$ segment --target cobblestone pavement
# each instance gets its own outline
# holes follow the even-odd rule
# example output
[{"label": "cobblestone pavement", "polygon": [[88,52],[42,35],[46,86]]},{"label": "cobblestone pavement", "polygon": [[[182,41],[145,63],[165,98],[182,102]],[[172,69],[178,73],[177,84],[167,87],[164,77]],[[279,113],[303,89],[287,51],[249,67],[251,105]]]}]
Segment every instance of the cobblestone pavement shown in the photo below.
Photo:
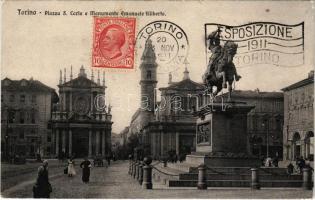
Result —
[{"label": "cobblestone pavement", "polygon": [[[14,186],[20,183],[22,183],[32,181],[34,182],[37,175],[37,170],[41,163],[37,162],[29,162],[23,165],[16,165],[5,163],[1,163],[1,191],[3,191],[9,189],[9,188],[14,189],[13,185]],[[62,163],[61,161],[55,160],[49,160],[49,170],[51,175],[53,175],[59,172],[62,167],[63,169],[65,165],[66,167],[66,163]]]},{"label": "cobblestone pavement", "polygon": [[[81,171],[78,166],[76,166],[77,176],[70,178],[57,172],[50,179],[53,189],[51,196],[53,198],[157,198],[222,198],[247,198],[251,199],[258,198],[277,198],[281,199],[298,198],[312,198],[312,191],[305,191],[299,188],[277,188],[257,190],[253,191],[247,188],[208,188],[208,190],[198,190],[194,188],[168,188],[161,184],[153,183],[154,190],[143,190],[139,184],[130,176],[127,174],[128,168],[128,162],[116,161],[109,167],[94,167],[91,171],[90,183],[86,184],[82,183],[81,178]],[[2,192],[2,196],[6,197],[27,198],[32,197],[32,186],[34,182],[29,182],[25,181],[17,185]]]}]

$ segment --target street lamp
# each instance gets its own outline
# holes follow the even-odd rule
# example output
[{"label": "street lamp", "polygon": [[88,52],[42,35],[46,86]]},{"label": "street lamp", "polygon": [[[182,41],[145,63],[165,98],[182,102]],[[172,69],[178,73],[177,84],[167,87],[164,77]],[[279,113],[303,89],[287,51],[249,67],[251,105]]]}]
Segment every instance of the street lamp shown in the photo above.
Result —
[{"label": "street lamp", "polygon": [[269,156],[269,123],[268,116],[265,116],[265,117],[264,121],[262,125],[263,125],[264,128],[265,126],[266,132],[266,149],[267,159]]}]

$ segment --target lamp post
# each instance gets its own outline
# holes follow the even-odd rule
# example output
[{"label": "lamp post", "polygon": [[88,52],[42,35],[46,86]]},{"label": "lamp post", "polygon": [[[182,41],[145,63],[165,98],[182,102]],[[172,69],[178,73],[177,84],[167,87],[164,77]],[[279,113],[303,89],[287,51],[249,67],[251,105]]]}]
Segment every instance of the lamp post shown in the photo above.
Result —
[{"label": "lamp post", "polygon": [[265,116],[265,117],[263,124],[264,128],[265,126],[266,132],[266,155],[268,159],[269,155],[269,123],[268,116]]}]

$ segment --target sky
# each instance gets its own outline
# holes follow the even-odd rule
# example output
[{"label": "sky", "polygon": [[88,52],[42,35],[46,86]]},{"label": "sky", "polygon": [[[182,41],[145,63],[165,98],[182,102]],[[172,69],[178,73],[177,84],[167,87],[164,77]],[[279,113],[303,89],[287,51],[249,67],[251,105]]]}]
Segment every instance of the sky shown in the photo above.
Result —
[{"label": "sky", "polygon": [[[136,34],[144,27],[151,22],[159,20],[171,21],[183,29],[187,36],[189,43],[189,49],[187,57],[188,64],[179,63],[174,66],[169,66],[165,64],[158,66],[158,87],[166,87],[168,80],[167,68],[178,69],[172,72],[174,82],[182,80],[185,66],[189,69],[191,80],[198,82],[202,81],[201,77],[206,69],[207,63],[204,41],[205,34],[204,23],[217,23],[229,25],[240,25],[252,22],[273,22],[293,25],[304,22],[304,64],[297,67],[281,67],[269,64],[257,65],[250,65],[246,67],[235,66],[242,78],[236,85],[236,89],[251,90],[258,88],[262,91],[278,91],[291,84],[307,77],[308,72],[314,68],[314,2],[295,2],[247,1],[225,2],[207,1],[181,2],[129,2],[120,1],[114,2],[108,1],[102,2],[80,1],[46,1],[42,2],[30,1],[5,1],[2,6],[1,51],[1,79],[6,77],[15,80],[24,78],[28,79],[32,78],[40,81],[58,91],[59,73],[60,69],[67,68],[67,80],[69,80],[70,65],[72,65],[74,78],[79,73],[79,69],[83,64],[89,77],[91,76],[91,64],[93,33],[93,17],[89,15],[77,16],[69,15],[71,11],[87,12],[91,11],[108,12],[115,11],[119,12],[146,11],[164,12],[166,16],[142,16],[136,17]],[[134,70],[106,70],[106,101],[112,105],[113,123],[113,132],[119,133],[124,127],[129,125],[131,117],[140,104],[140,71],[139,66],[141,53],[140,49],[136,54],[136,62]],[[37,15],[18,15],[18,9],[25,10],[36,10]],[[62,16],[50,16],[37,13],[46,11],[60,11]],[[68,15],[63,16],[62,11],[67,11]],[[98,69],[94,69],[95,76]],[[101,76],[104,69],[100,69]]]}]

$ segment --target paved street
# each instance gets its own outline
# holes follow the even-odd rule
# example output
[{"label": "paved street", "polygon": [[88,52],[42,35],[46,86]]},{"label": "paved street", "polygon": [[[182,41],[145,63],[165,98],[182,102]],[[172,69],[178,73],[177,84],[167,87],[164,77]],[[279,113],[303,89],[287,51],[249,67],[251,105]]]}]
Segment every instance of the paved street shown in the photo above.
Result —
[{"label": "paved street", "polygon": [[[170,189],[161,184],[154,183],[154,190],[143,190],[139,184],[131,177],[127,174],[128,168],[128,162],[116,161],[109,168],[101,167],[92,168],[91,172],[90,183],[88,184],[83,184],[81,180],[81,171],[77,165],[76,168],[78,175],[72,178],[70,178],[62,174],[63,170],[63,167],[52,168],[50,174],[50,181],[53,187],[52,198],[251,198],[277,198],[281,199],[286,198],[312,198],[312,191],[305,191],[299,188],[263,189],[257,191],[253,191],[247,188],[209,188],[208,190],[202,191],[192,188],[175,188]],[[36,176],[34,176],[24,180],[16,185],[2,191],[2,196],[6,197],[27,198],[32,197],[32,189]]]}]

